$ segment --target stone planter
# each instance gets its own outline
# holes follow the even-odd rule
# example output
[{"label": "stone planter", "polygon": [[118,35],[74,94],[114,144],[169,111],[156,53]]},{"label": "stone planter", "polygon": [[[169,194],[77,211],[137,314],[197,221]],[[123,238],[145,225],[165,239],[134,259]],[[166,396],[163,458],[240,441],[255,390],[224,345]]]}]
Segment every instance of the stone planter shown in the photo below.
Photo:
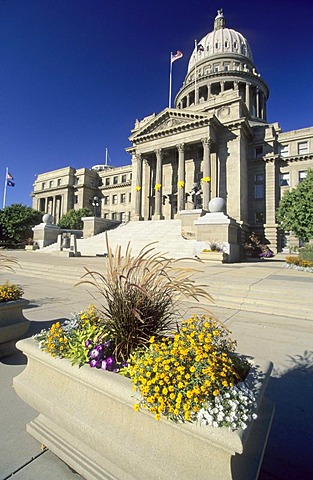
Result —
[{"label": "stone planter", "polygon": [[219,263],[224,261],[224,254],[223,252],[211,251],[209,252],[201,252],[197,255],[200,259],[204,261],[215,262],[219,262]]},{"label": "stone planter", "polygon": [[28,362],[24,371],[14,379],[14,388],[21,398],[41,414],[27,426],[27,431],[86,479],[135,480],[218,480],[250,480],[257,479],[273,414],[273,406],[265,399],[264,392],[273,366],[267,363],[255,365],[252,369],[259,379],[256,391],[258,406],[258,418],[244,431],[229,432],[226,428],[216,429],[195,424],[179,424],[163,419],[157,422],[149,412],[135,412],[133,408],[136,398],[130,380],[117,374],[92,369],[87,365],[82,367],[72,366],[68,360],[55,358],[40,350],[32,338],[18,342],[18,348],[28,356]]},{"label": "stone planter", "polygon": [[25,299],[20,299],[15,301],[5,302],[0,302],[0,358],[7,356],[14,352],[15,342],[23,336],[28,330],[30,323],[23,315],[23,310],[29,303],[29,301]]}]

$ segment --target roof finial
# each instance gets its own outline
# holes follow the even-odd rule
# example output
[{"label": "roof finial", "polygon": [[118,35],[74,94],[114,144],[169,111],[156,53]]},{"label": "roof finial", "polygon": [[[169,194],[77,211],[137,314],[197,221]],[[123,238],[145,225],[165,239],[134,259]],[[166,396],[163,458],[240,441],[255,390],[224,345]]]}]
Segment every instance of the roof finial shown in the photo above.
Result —
[{"label": "roof finial", "polygon": [[214,30],[219,30],[217,29],[225,28],[226,23],[225,20],[222,8],[219,10],[217,10],[217,16],[215,17],[214,26]]}]

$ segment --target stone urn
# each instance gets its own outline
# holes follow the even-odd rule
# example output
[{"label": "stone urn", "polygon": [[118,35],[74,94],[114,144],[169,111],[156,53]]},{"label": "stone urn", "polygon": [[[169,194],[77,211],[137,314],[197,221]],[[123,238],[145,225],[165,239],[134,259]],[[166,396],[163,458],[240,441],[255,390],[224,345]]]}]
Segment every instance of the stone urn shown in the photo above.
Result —
[{"label": "stone urn", "polygon": [[30,325],[30,321],[25,318],[23,314],[23,310],[29,304],[29,300],[23,299],[0,303],[0,358],[13,354],[16,341],[20,339],[27,331]]}]

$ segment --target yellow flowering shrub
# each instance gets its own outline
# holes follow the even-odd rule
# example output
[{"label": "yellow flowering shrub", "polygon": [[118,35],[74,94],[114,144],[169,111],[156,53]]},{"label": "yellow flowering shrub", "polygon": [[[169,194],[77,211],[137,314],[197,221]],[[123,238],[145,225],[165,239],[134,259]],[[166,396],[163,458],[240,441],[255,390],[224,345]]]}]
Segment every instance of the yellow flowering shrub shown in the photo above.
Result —
[{"label": "yellow flowering shrub", "polygon": [[7,281],[5,284],[0,285],[0,302],[7,302],[17,300],[21,298],[23,296],[24,292],[22,288],[19,285],[13,284]]},{"label": "yellow flowering shrub", "polygon": [[59,322],[54,323],[48,330],[43,330],[38,334],[33,337],[39,342],[40,348],[54,356],[64,357],[68,357],[72,359],[73,363],[85,364],[88,360],[88,349],[86,349],[86,341],[93,341],[102,334],[103,328],[101,325],[101,319],[98,312],[92,304],[85,310],[73,315],[71,319],[62,324]]},{"label": "yellow flowering shrub", "polygon": [[286,263],[306,268],[313,268],[313,262],[308,260],[303,260],[301,257],[297,256],[287,256],[286,259]]},{"label": "yellow flowering shrub", "polygon": [[227,329],[211,317],[194,315],[190,319],[183,321],[180,331],[172,337],[162,338],[160,341],[151,336],[149,348],[144,351],[139,351],[132,355],[128,369],[131,378],[134,384],[134,389],[140,392],[142,400],[134,405],[134,410],[139,410],[141,406],[153,413],[158,420],[161,414],[172,420],[181,421],[193,421],[202,407],[209,398],[215,398],[221,391],[233,386],[240,380],[230,353],[234,348],[234,344],[229,338]]}]

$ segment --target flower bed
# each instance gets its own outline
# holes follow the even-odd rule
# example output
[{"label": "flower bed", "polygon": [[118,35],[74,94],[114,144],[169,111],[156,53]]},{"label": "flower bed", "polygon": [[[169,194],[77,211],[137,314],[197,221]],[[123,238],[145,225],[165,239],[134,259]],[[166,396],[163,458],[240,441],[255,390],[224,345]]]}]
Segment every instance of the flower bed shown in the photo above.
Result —
[{"label": "flower bed", "polygon": [[169,421],[162,415],[159,421],[146,409],[139,413],[134,411],[134,393],[130,379],[110,372],[84,365],[80,368],[76,365],[72,366],[68,359],[53,357],[40,349],[33,339],[18,341],[18,346],[27,356],[28,361],[25,370],[14,379],[14,389],[23,400],[41,414],[27,426],[27,431],[86,479],[147,480],[171,480],[176,477],[182,480],[198,480],[257,479],[273,414],[273,407],[264,396],[271,369],[271,364],[253,361],[246,382],[250,387],[256,400],[256,419],[252,419],[247,429],[230,430],[224,427],[215,428],[200,422],[179,422]]},{"label": "flower bed", "polygon": [[[176,262],[155,254],[149,248],[133,259],[128,250],[123,257],[119,249],[114,256],[109,252],[107,273],[87,272],[86,282],[95,286],[106,300],[100,310],[92,306],[62,324],[58,322],[34,337],[39,343],[39,350],[32,339],[20,342],[19,346],[28,357],[28,364],[22,375],[16,378],[14,383],[18,394],[41,414],[29,425],[28,431],[87,479],[95,479],[146,480],[179,478],[183,480],[212,478],[217,479],[243,478],[239,471],[245,471],[246,478],[256,478],[262,457],[273,412],[272,406],[262,399],[271,368],[268,364],[265,371],[235,353],[235,345],[226,326],[210,315],[194,315],[186,320],[177,319],[178,298],[182,296],[196,300],[200,297],[211,299],[205,289],[191,281],[191,270],[178,267]],[[251,448],[256,452],[251,457]]]},{"label": "flower bed", "polygon": [[[0,284],[0,358],[7,356],[13,353],[15,349],[15,342],[23,336],[28,330],[30,323],[23,315],[23,309],[28,305],[29,301],[21,298],[24,292],[20,286],[7,281],[3,284]],[[0,254],[0,269],[3,268],[14,272],[13,265],[17,264],[16,260],[10,257]]]}]

